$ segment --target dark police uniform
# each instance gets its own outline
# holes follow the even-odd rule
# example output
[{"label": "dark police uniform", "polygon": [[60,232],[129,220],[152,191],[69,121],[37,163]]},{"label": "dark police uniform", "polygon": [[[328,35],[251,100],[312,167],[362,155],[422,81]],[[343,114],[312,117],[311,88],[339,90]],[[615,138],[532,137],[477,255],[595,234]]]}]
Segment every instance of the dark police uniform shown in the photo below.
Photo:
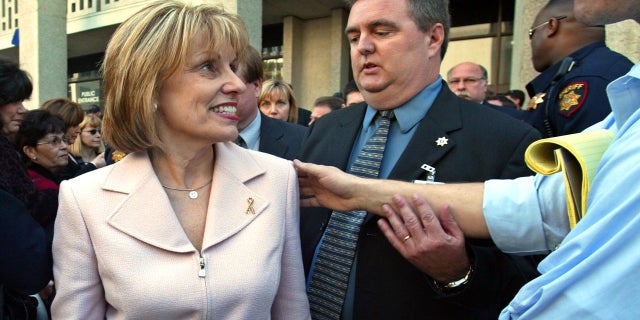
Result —
[{"label": "dark police uniform", "polygon": [[606,86],[612,81],[627,73],[633,65],[631,61],[622,55],[607,48],[604,42],[596,42],[580,49],[561,61],[548,68],[526,86],[530,97],[529,108],[525,120],[531,124],[546,137],[577,133],[605,118],[612,111],[606,95]]}]

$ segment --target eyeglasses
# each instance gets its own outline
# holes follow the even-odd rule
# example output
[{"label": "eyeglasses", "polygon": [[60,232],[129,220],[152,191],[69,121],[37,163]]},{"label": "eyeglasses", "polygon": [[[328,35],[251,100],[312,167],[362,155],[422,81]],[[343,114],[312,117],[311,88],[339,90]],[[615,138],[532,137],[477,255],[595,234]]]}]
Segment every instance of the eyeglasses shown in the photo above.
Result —
[{"label": "eyeglasses", "polygon": [[66,139],[61,135],[59,136],[54,136],[54,138],[52,140],[44,142],[38,142],[37,145],[42,145],[47,144],[55,148],[60,146],[63,142],[66,144],[67,144]]},{"label": "eyeglasses", "polygon": [[466,85],[473,85],[479,82],[479,81],[483,81],[486,79],[482,78],[469,77],[467,78],[454,78],[448,81],[449,84],[453,85],[457,85],[461,82],[462,82]]},{"label": "eyeglasses", "polygon": [[533,39],[532,38],[536,30],[544,26],[549,23],[554,19],[558,21],[559,21],[564,19],[568,17],[565,15],[561,15],[563,16],[553,17],[545,22],[538,25],[528,30],[529,39]]},{"label": "eyeglasses", "polygon": [[90,133],[90,135],[94,135],[98,134],[96,133],[101,134],[101,130],[95,129],[90,129],[92,130],[81,131],[84,132]]}]

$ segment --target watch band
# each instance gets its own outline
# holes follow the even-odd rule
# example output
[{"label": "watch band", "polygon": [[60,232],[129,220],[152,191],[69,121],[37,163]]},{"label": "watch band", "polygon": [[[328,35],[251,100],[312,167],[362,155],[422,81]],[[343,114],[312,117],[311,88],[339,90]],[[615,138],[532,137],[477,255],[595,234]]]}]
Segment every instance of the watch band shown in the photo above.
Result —
[{"label": "watch band", "polygon": [[435,280],[433,280],[435,287],[442,291],[449,291],[463,286],[469,282],[473,273],[474,269],[474,268],[473,264],[470,264],[470,266],[465,275],[461,278],[457,280],[446,283],[441,283]]}]

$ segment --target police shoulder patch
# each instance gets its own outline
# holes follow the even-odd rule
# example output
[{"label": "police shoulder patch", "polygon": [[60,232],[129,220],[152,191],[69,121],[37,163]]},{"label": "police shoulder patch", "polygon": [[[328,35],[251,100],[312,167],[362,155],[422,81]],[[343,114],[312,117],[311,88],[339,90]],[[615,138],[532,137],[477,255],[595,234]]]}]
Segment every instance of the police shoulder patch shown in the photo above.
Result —
[{"label": "police shoulder patch", "polygon": [[570,117],[574,113],[582,106],[586,99],[588,92],[588,82],[575,82],[568,85],[563,89],[560,92],[558,96],[558,104],[559,108],[558,110],[559,114],[566,117]]}]

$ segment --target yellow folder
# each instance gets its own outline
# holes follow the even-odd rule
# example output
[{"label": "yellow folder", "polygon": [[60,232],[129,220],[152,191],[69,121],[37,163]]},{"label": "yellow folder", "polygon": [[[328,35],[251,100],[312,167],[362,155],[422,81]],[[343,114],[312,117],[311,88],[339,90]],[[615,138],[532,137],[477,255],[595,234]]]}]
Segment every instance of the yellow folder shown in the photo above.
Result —
[{"label": "yellow folder", "polygon": [[561,171],[563,172],[565,184],[569,219],[571,230],[586,213],[587,196],[590,184],[595,174],[603,154],[615,135],[610,131],[604,129],[586,132],[538,140],[528,147],[525,154],[525,161],[532,170],[541,174],[548,175]]}]

